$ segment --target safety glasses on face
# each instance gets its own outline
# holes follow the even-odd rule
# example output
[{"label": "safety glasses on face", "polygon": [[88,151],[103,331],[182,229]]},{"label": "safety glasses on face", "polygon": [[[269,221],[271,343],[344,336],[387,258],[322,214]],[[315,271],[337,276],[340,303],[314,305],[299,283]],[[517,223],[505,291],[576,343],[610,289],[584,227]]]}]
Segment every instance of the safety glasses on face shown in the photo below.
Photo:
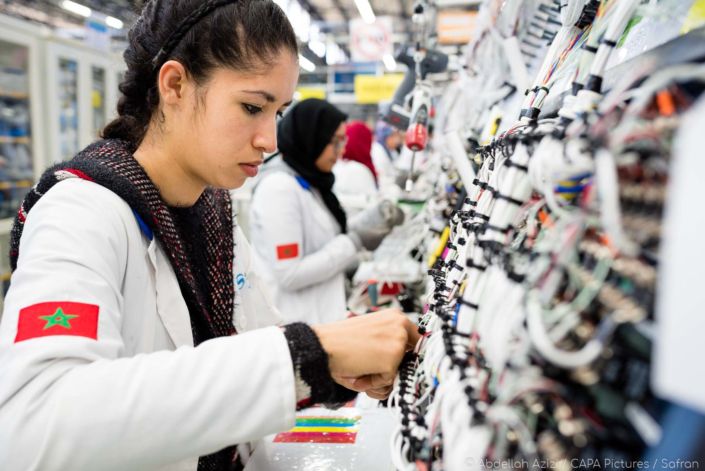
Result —
[{"label": "safety glasses on face", "polygon": [[334,150],[337,152],[339,152],[343,150],[347,142],[347,136],[343,135],[344,136],[334,135],[329,144],[333,146]]}]

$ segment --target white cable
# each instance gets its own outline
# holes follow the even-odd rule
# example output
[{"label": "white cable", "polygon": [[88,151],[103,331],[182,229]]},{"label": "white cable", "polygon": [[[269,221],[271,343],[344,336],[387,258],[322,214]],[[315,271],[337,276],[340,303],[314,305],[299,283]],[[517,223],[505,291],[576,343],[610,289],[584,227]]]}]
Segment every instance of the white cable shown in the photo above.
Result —
[{"label": "white cable", "polygon": [[621,219],[621,213],[619,203],[619,185],[617,177],[617,170],[611,153],[607,150],[603,148],[598,150],[595,157],[597,190],[599,195],[600,213],[602,227],[615,247],[624,254],[632,257],[638,254],[639,247],[632,241],[628,239],[623,229]]},{"label": "white cable", "polygon": [[578,351],[568,351],[560,349],[552,342],[544,326],[541,303],[535,290],[531,290],[526,297],[527,323],[529,335],[536,350],[547,360],[560,367],[568,369],[575,369],[592,363],[600,354],[604,347],[604,340],[610,336],[616,325],[608,318],[602,322],[596,336],[588,342]]}]

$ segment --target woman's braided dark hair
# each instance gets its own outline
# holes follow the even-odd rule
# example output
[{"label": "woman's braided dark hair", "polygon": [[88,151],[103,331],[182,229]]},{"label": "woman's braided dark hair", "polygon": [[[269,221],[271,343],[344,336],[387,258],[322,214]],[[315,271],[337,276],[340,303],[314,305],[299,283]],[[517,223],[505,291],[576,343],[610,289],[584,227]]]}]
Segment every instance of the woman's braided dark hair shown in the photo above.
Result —
[{"label": "woman's braided dark hair", "polygon": [[259,70],[271,65],[281,50],[289,50],[296,56],[297,46],[294,31],[284,13],[276,4],[268,0],[151,0],[145,6],[139,19],[131,29],[128,36],[129,44],[124,54],[127,70],[119,88],[122,94],[117,105],[118,117],[102,130],[102,137],[123,139],[137,145],[142,141],[159,103],[157,80],[159,70],[166,61],[172,59],[180,61],[196,83],[204,83],[213,69],[217,67],[227,67],[234,70],[247,71]]}]

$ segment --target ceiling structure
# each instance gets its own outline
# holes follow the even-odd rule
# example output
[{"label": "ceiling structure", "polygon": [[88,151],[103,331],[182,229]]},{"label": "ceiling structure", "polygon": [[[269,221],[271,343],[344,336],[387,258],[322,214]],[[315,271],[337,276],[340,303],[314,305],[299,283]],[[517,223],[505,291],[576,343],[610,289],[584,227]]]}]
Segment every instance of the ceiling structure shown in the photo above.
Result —
[{"label": "ceiling structure", "polygon": [[[303,0],[321,15],[325,22],[332,24],[346,24],[351,19],[359,17],[359,14],[353,0]],[[410,16],[413,0],[371,0],[371,5],[376,16],[391,16],[398,20],[399,23],[405,23]]]},{"label": "ceiling structure", "polygon": [[[17,16],[23,16],[29,19],[42,22],[41,17],[48,17],[50,24],[71,24],[82,25],[83,18],[62,8],[60,0],[0,0],[0,11]],[[105,15],[114,17],[122,21],[128,26],[135,21],[142,6],[144,0],[77,0],[77,2]],[[36,17],[32,11],[37,12]]]},{"label": "ceiling structure", "polygon": [[[312,26],[317,27],[320,32],[327,35],[329,41],[336,43],[349,56],[348,42],[349,38],[348,24],[351,19],[359,18],[360,14],[353,0],[277,0],[277,3],[293,1],[297,1],[310,16]],[[59,28],[68,28],[72,26],[77,29],[83,25],[84,18],[61,7],[62,0],[0,0],[0,12],[23,17]],[[74,0],[78,3],[90,8],[100,15],[108,15],[123,21],[125,26],[122,30],[112,32],[113,36],[124,40],[130,25],[136,20],[139,11],[147,0]],[[406,42],[410,37],[411,13],[415,0],[369,0],[376,17],[389,16],[393,18],[395,38],[397,42]],[[307,45],[302,44],[302,53],[317,65],[325,65],[325,59],[320,58],[309,49]]]},{"label": "ceiling structure", "polygon": [[[338,33],[346,33],[348,20],[359,17],[358,11],[353,0],[298,0],[301,5],[311,16],[312,21],[317,22],[323,31],[334,31]],[[16,14],[26,8],[34,9],[58,20],[80,24],[81,18],[76,15],[61,8],[59,0],[0,0],[0,9],[6,12]],[[134,21],[145,0],[77,0],[77,2],[88,7],[97,12],[112,16],[121,20],[128,26]],[[408,26],[413,0],[371,0],[371,6],[377,16],[392,16],[395,20],[395,30],[405,31]]]}]

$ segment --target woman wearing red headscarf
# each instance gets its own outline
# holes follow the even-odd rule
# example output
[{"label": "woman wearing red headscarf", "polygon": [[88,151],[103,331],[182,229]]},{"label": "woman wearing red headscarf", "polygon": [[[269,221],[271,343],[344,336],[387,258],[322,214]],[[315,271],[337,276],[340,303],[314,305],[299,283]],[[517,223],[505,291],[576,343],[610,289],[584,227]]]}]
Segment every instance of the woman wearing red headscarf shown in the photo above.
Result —
[{"label": "woman wearing red headscarf", "polygon": [[377,174],[371,156],[371,150],[373,139],[372,131],[362,121],[353,121],[346,126],[346,144],[342,159],[337,162],[333,170],[335,177],[334,193],[341,195],[375,195],[377,191]]}]

